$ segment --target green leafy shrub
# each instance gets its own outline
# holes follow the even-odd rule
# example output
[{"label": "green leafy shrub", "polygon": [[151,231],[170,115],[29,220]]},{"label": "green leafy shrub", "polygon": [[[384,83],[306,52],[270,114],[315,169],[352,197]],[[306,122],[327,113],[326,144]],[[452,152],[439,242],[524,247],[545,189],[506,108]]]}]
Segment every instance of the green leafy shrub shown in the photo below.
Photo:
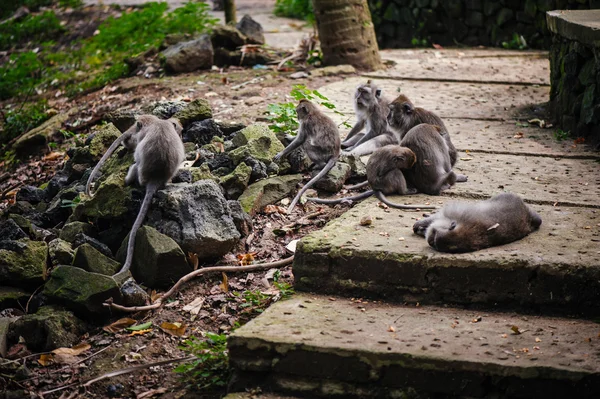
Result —
[{"label": "green leafy shrub", "polygon": [[511,40],[507,42],[502,42],[502,47],[506,49],[510,49],[523,50],[528,48],[528,45],[524,37],[524,36],[514,33]]},{"label": "green leafy shrub", "polygon": [[28,52],[18,53],[12,54],[8,62],[0,67],[0,100],[4,100],[22,93],[27,93],[31,91],[35,85],[39,83],[44,67],[44,66],[37,53],[30,51]]},{"label": "green leafy shrub", "polygon": [[49,118],[49,116],[46,112],[47,106],[45,102],[41,102],[21,107],[15,110],[10,110],[4,113],[3,116],[5,118],[3,127],[0,131],[0,144],[4,144],[23,133],[39,125]]},{"label": "green leafy shrub", "polygon": [[[295,135],[299,125],[297,118],[296,110],[297,101],[304,99],[314,102],[331,110],[335,113],[343,116],[343,114],[335,109],[335,105],[326,97],[316,90],[311,90],[302,85],[294,85],[290,95],[296,102],[291,102],[274,104],[269,104],[267,109],[268,113],[267,117],[271,123],[268,127],[277,134],[290,134]],[[347,129],[351,127],[346,121],[342,123]]]},{"label": "green leafy shrub", "polygon": [[184,380],[196,388],[202,390],[226,386],[229,380],[230,372],[228,361],[228,354],[226,345],[227,337],[222,334],[207,333],[207,339],[203,340],[193,337],[185,340],[180,348],[187,353],[195,356],[197,359],[189,363],[182,364],[175,368],[175,372],[181,374]]},{"label": "green leafy shrub", "polygon": [[302,19],[312,23],[314,22],[314,13],[312,4],[312,0],[277,0],[275,6],[274,13],[275,15],[284,17]]},{"label": "green leafy shrub", "polygon": [[0,50],[7,50],[28,41],[41,42],[55,39],[66,30],[61,26],[60,21],[52,11],[47,11],[39,15],[29,15],[21,21],[12,21],[0,25]]}]

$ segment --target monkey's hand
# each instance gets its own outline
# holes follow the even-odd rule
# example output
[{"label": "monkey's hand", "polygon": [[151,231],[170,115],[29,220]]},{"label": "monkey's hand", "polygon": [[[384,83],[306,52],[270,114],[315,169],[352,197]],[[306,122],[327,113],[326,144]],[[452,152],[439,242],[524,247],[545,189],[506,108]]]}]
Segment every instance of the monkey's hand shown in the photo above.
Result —
[{"label": "monkey's hand", "polygon": [[281,152],[279,153],[273,157],[273,161],[277,163],[279,163],[279,162],[281,159],[283,155],[283,152]]}]

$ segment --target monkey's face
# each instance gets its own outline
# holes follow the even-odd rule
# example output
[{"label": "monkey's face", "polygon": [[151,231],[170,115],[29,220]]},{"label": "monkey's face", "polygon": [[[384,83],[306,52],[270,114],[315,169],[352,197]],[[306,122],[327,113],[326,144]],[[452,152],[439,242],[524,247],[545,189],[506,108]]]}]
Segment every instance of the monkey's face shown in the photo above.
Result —
[{"label": "monkey's face", "polygon": [[308,100],[301,100],[296,109],[297,116],[300,121],[304,120],[308,117],[310,113],[310,109],[312,105]]},{"label": "monkey's face", "polygon": [[414,106],[409,101],[405,102],[397,102],[395,101],[389,105],[390,112],[389,112],[387,117],[388,123],[392,129],[400,133],[404,133],[411,129],[414,124],[413,120],[414,120],[415,113]]},{"label": "monkey's face", "polygon": [[435,220],[428,228],[426,232],[426,239],[430,246],[435,249],[442,252],[448,252],[452,253],[465,252],[471,250],[463,245],[468,244],[468,241],[462,232],[463,226],[457,223],[457,221],[446,218],[440,218],[442,219]]},{"label": "monkey's face", "polygon": [[374,104],[380,99],[381,95],[381,90],[376,88],[369,85],[362,85],[357,88],[355,95],[355,102],[357,107],[365,109],[370,107]]}]

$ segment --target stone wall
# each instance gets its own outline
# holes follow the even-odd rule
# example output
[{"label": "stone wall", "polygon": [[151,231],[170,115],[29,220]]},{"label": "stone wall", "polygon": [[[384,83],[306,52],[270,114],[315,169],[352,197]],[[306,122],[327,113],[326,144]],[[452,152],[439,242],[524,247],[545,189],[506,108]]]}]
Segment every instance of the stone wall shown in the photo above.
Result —
[{"label": "stone wall", "polygon": [[553,113],[561,129],[575,137],[583,137],[586,143],[600,146],[600,33],[597,29],[590,27],[589,21],[597,25],[596,21],[600,21],[600,10],[572,16],[556,13],[549,13],[548,18],[550,29],[554,32],[550,54],[551,78],[551,103],[553,107]]},{"label": "stone wall", "polygon": [[552,40],[546,24],[545,12],[551,10],[600,8],[600,0],[369,0],[372,15],[380,48],[392,48],[422,46],[429,46],[433,43],[445,46],[461,44],[470,45],[502,46],[505,41],[509,48],[518,48],[521,43],[513,37],[523,36],[528,46],[534,48],[549,48]]}]

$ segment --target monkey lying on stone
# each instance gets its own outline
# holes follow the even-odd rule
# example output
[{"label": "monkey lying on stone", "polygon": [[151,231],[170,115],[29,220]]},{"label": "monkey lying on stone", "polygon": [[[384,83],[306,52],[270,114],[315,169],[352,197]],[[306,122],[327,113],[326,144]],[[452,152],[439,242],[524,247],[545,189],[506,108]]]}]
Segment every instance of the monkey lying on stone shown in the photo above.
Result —
[{"label": "monkey lying on stone", "polygon": [[520,197],[511,193],[502,193],[490,199],[475,203],[455,202],[447,204],[437,213],[415,223],[412,230],[417,234],[425,237],[429,245],[438,251],[455,253],[468,252],[509,243],[521,239],[539,228],[542,222],[541,217],[524,203]]},{"label": "monkey lying on stone", "polygon": [[435,206],[417,205],[402,205],[389,201],[385,196],[394,194],[405,195],[417,193],[414,188],[408,188],[402,171],[412,168],[416,161],[415,154],[410,149],[396,145],[388,145],[376,150],[369,159],[366,167],[367,171],[367,180],[372,189],[355,196],[331,200],[312,198],[308,200],[318,203],[330,205],[361,200],[375,194],[379,200],[391,207],[401,209],[435,209]]},{"label": "monkey lying on stone", "polygon": [[292,151],[301,146],[304,150],[316,169],[321,169],[319,173],[314,177],[301,189],[288,207],[287,212],[290,213],[301,197],[307,190],[323,177],[335,166],[340,154],[340,137],[336,124],[327,116],[323,113],[311,102],[305,99],[301,99],[296,109],[300,126],[296,138],[281,152],[274,157],[275,162],[289,155]]},{"label": "monkey lying on stone", "polygon": [[141,185],[146,187],[146,192],[140,209],[129,236],[126,260],[120,272],[126,271],[131,267],[137,230],[141,227],[149,208],[152,198],[156,191],[165,185],[175,175],[185,158],[185,152],[183,143],[181,139],[181,126],[177,120],[163,120],[151,115],[143,115],[138,117],[136,123],[122,135],[116,139],[104,155],[90,176],[86,186],[86,193],[89,193],[89,188],[93,179],[106,160],[122,141],[128,149],[134,149],[134,163],[130,168],[125,179],[127,185],[132,184],[136,181]]},{"label": "monkey lying on stone", "polygon": [[[446,142],[450,159],[450,164],[453,168],[457,160],[457,153],[456,149],[451,141],[450,135],[441,118],[434,113],[419,107],[415,107],[406,95],[399,95],[396,99],[391,102],[389,106],[389,113],[387,117],[390,128],[394,131],[397,136],[398,141],[401,141],[408,132],[414,127],[423,123],[434,125],[440,127],[439,134],[443,137]],[[467,176],[458,173],[456,182],[467,182]]]},{"label": "monkey lying on stone", "polygon": [[[357,121],[355,125],[348,134],[346,138],[342,143],[342,148],[347,148],[347,151],[356,155],[366,155],[370,153],[375,149],[388,144],[397,144],[398,142],[389,128],[387,117],[389,110],[389,101],[381,96],[381,90],[370,79],[366,84],[362,84],[357,87],[354,97],[354,104]],[[360,133],[365,126],[366,128],[365,133]]]}]

